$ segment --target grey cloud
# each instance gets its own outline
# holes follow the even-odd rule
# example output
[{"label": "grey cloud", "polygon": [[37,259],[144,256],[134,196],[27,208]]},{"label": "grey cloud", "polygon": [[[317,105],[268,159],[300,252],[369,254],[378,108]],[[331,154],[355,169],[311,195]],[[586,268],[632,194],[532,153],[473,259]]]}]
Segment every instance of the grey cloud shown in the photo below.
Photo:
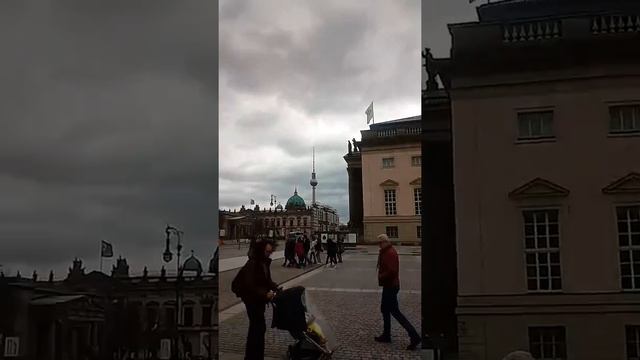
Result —
[{"label": "grey cloud", "polygon": [[85,1],[64,1],[35,6],[31,2],[3,3],[0,15],[0,40],[8,45],[0,62],[0,116],[4,130],[0,134],[0,230],[0,264],[27,272],[37,268],[42,276],[51,268],[62,274],[75,256],[81,257],[93,270],[98,262],[100,240],[113,242],[117,254],[127,257],[132,268],[139,272],[146,265],[157,270],[162,264],[160,256],[164,246],[164,226],[170,222],[186,231],[185,249],[193,248],[202,261],[213,253],[217,231],[215,211],[217,206],[217,71],[215,2],[179,3],[164,1]]}]

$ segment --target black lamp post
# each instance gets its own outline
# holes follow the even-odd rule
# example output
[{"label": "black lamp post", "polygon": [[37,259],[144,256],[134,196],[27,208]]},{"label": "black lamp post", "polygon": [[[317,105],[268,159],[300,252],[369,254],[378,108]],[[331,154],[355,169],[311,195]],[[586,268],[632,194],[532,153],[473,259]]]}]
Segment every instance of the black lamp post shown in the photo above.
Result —
[{"label": "black lamp post", "polygon": [[166,237],[166,247],[163,256],[163,260],[168,263],[172,260],[173,254],[170,249],[170,239],[172,234],[176,236],[177,240],[176,253],[177,251],[176,266],[177,270],[175,283],[176,289],[176,331],[174,341],[174,358],[178,359],[178,347],[180,315],[180,290],[179,283],[181,274],[180,273],[180,259],[182,247],[181,237],[184,233],[180,230],[167,224],[165,229]]}]

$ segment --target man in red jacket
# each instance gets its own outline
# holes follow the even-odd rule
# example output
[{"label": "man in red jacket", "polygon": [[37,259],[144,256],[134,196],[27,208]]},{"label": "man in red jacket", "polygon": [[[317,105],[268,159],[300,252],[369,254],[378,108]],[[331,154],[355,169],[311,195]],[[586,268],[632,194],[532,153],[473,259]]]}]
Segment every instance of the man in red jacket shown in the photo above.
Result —
[{"label": "man in red jacket", "polygon": [[381,311],[383,315],[384,327],[382,336],[375,337],[375,341],[387,343],[391,342],[391,316],[393,316],[407,332],[410,338],[410,343],[406,350],[415,350],[421,341],[421,338],[416,330],[400,311],[397,296],[400,288],[399,273],[399,258],[397,253],[385,233],[378,236],[380,249],[378,261],[378,277],[379,285],[383,287],[381,305]]}]

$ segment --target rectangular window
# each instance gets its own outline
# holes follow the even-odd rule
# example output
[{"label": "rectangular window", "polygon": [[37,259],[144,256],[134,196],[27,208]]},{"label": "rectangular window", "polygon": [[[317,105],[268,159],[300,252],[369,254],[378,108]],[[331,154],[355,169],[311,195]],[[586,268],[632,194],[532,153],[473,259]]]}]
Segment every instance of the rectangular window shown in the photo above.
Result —
[{"label": "rectangular window", "polygon": [[421,166],[421,156],[412,156],[411,161],[412,162],[412,166]]},{"label": "rectangular window", "polygon": [[388,216],[392,215],[396,215],[396,190],[394,189],[386,189],[388,190],[384,190],[385,204],[385,214]]},{"label": "rectangular window", "polygon": [[396,226],[387,226],[386,229],[386,233],[389,238],[397,238],[399,237],[398,232],[398,227]]},{"label": "rectangular window", "polygon": [[567,359],[565,328],[561,326],[554,327],[529,327],[529,348],[531,354],[535,359],[546,360],[563,360]]},{"label": "rectangular window", "polygon": [[421,239],[422,237],[421,230],[421,226],[417,226],[417,238]]},{"label": "rectangular window", "polygon": [[640,205],[637,206],[621,206],[616,208],[619,247],[620,251],[621,283],[622,289],[629,290],[640,290]]},{"label": "rectangular window", "polygon": [[303,219],[303,225],[306,226],[307,226],[307,219],[305,216]]},{"label": "rectangular window", "polygon": [[552,126],[553,122],[553,111],[542,111],[538,112],[526,112],[518,113],[518,130],[519,128],[518,139],[521,140],[542,139],[549,138],[553,138],[553,130]]},{"label": "rectangular window", "polygon": [[393,168],[394,166],[394,158],[392,157],[390,158],[383,158],[382,160],[383,168]]},{"label": "rectangular window", "polygon": [[211,326],[212,320],[212,306],[208,305],[209,306],[204,306],[202,309],[202,325],[205,326]]},{"label": "rectangular window", "polygon": [[280,218],[279,218],[277,219],[276,220],[276,226],[280,227]]},{"label": "rectangular window", "polygon": [[626,360],[640,360],[640,326],[634,325],[627,325],[626,328]]},{"label": "rectangular window", "polygon": [[165,324],[167,329],[173,329],[175,326],[176,320],[176,316],[175,309],[172,307],[165,307]]},{"label": "rectangular window", "polygon": [[619,106],[612,106],[609,108],[610,116],[610,121],[609,130],[611,134],[630,133],[636,133],[640,132],[640,105],[621,105]]},{"label": "rectangular window", "polygon": [[559,225],[558,210],[549,209],[548,210],[523,211],[524,223],[525,253],[526,261],[527,286],[529,291],[556,291],[562,289],[561,277],[559,237]]},{"label": "rectangular window", "polygon": [[421,196],[422,192],[420,191],[423,189],[419,188],[414,188],[414,207],[415,215],[421,215]]},{"label": "rectangular window", "polygon": [[188,327],[193,326],[194,314],[193,309],[194,311],[193,307],[185,307],[184,310],[184,315],[183,313],[184,318],[183,325]]}]

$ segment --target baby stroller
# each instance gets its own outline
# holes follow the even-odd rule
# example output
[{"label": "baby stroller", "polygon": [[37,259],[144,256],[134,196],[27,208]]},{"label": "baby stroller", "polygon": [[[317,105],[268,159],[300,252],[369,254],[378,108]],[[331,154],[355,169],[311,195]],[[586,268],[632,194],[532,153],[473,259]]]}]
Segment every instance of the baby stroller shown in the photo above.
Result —
[{"label": "baby stroller", "polygon": [[297,341],[288,348],[286,359],[291,360],[326,360],[331,359],[333,354],[337,348],[335,337],[330,326],[319,317],[318,314],[311,311],[313,307],[307,300],[304,287],[299,286],[283,290],[278,292],[272,301],[273,305],[273,315],[272,328],[288,331],[292,337]]}]

